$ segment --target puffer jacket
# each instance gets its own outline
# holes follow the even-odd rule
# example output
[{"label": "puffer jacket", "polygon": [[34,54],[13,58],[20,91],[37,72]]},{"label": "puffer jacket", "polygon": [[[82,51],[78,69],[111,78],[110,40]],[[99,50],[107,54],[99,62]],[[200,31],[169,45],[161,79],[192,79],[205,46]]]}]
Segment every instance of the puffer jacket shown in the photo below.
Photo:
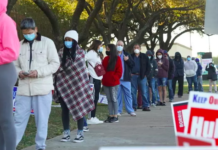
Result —
[{"label": "puffer jacket", "polygon": [[[57,71],[60,66],[60,63],[58,55],[57,50],[54,43],[51,39],[45,37],[38,34],[37,38],[34,41],[32,45],[32,59],[31,66],[30,64],[30,44],[27,40],[22,40],[20,43],[21,46],[20,53],[18,60],[14,62],[16,69],[18,73],[22,71],[28,72],[30,70],[36,70],[38,73],[38,78],[26,78],[22,80],[20,78],[19,82],[17,94],[20,95],[27,96],[46,95],[50,93],[54,88],[53,83],[53,79],[52,75]],[[31,67],[29,69],[29,64]]]},{"label": "puffer jacket", "polygon": [[208,71],[208,77],[207,78],[213,81],[217,81],[217,79],[216,68],[215,68],[213,63],[210,63],[210,64],[206,66],[206,71]]},{"label": "puffer jacket", "polygon": [[148,56],[150,55],[151,57],[150,61],[151,69],[149,76],[147,77],[148,79],[149,80],[153,78],[156,78],[157,77],[158,69],[156,60],[154,58],[152,51],[148,50],[146,53],[147,57]]}]

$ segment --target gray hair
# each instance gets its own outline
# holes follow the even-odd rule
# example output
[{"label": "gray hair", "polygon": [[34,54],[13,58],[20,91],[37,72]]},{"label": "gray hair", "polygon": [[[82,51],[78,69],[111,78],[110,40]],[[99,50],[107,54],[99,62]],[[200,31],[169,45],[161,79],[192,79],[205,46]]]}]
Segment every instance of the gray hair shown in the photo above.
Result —
[{"label": "gray hair", "polygon": [[35,21],[31,18],[24,18],[26,19],[22,20],[20,28],[22,29],[20,30],[29,29],[33,29],[33,31],[36,27]]}]

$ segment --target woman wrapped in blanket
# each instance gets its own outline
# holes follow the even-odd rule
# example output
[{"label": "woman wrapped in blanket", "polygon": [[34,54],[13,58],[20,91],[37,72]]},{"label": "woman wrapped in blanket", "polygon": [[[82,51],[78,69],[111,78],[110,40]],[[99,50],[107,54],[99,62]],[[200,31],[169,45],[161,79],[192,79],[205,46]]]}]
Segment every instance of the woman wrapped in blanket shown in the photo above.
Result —
[{"label": "woman wrapped in blanket", "polygon": [[92,92],[89,86],[89,78],[86,70],[85,55],[85,51],[80,48],[78,44],[78,34],[75,30],[71,30],[66,33],[64,37],[64,48],[59,50],[59,54],[61,65],[54,77],[55,90],[54,97],[55,101],[61,104],[62,112],[62,119],[64,131],[62,140],[60,141],[65,142],[70,141],[70,127],[69,114],[71,114],[74,120],[77,121],[78,130],[76,138],[75,137],[74,142],[78,143],[84,141],[83,126],[84,128],[84,116],[91,112],[95,108],[93,99]]}]

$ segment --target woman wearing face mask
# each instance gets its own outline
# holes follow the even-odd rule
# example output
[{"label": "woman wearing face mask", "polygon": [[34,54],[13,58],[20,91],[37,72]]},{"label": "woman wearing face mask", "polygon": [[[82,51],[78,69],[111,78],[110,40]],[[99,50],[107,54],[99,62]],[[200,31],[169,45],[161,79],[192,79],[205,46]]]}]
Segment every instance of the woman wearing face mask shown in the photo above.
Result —
[{"label": "woman wearing face mask", "polygon": [[212,84],[214,86],[214,90],[216,94],[217,92],[217,88],[216,84],[217,78],[216,69],[213,63],[211,63],[206,66],[206,71],[208,71],[208,78],[210,87],[209,88],[209,92],[210,92],[214,91],[212,89]]},{"label": "woman wearing face mask", "polygon": [[100,121],[96,116],[97,104],[99,99],[99,95],[101,88],[101,81],[103,77],[104,76],[98,76],[96,73],[95,69],[94,69],[97,64],[102,64],[102,59],[101,61],[100,52],[101,54],[103,50],[102,43],[102,42],[98,40],[94,40],[92,44],[89,48],[87,54],[85,55],[85,59],[87,62],[89,75],[90,75],[91,80],[93,80],[94,88],[95,93],[94,96],[95,109],[91,112],[91,116],[87,121],[88,124],[100,124],[104,122],[102,121]]},{"label": "woman wearing face mask", "polygon": [[15,150],[16,148],[16,134],[14,125],[13,114],[11,110],[13,106],[12,101],[13,97],[12,96],[12,91],[17,79],[17,75],[13,61],[14,61],[18,58],[19,54],[19,50],[20,46],[15,23],[6,13],[7,7],[7,0],[1,0],[0,5],[0,32],[1,30],[0,39],[0,93],[0,150]]},{"label": "woman wearing face mask", "polygon": [[55,86],[54,101],[61,103],[62,113],[62,119],[64,131],[62,140],[60,141],[65,142],[70,141],[70,130],[69,111],[73,118],[77,123],[78,129],[77,136],[74,140],[74,142],[83,142],[84,140],[83,128],[84,124],[84,116],[94,109],[94,104],[93,99],[92,92],[89,86],[89,78],[86,70],[85,55],[85,51],[80,48],[78,44],[78,34],[75,30],[71,30],[66,33],[64,37],[64,47],[59,52],[60,62],[61,60],[61,65],[59,69],[55,75]]},{"label": "woman wearing face mask", "polygon": [[103,65],[105,69],[106,73],[103,76],[102,83],[104,87],[104,91],[107,97],[108,103],[109,115],[107,119],[106,118],[105,123],[110,123],[119,122],[118,117],[118,112],[117,95],[118,87],[120,83],[120,80],[122,76],[122,63],[120,57],[118,56],[116,46],[113,44],[109,44],[106,51],[107,57],[105,57],[103,61]]},{"label": "woman wearing face mask", "polygon": [[159,49],[156,53],[156,55],[157,59],[156,59],[158,67],[158,76],[157,74],[159,96],[160,96],[160,102],[156,105],[159,106],[164,106],[166,105],[165,102],[166,97],[167,93],[166,89],[167,83],[168,74],[169,66],[169,62],[164,56],[164,51],[161,49]]}]

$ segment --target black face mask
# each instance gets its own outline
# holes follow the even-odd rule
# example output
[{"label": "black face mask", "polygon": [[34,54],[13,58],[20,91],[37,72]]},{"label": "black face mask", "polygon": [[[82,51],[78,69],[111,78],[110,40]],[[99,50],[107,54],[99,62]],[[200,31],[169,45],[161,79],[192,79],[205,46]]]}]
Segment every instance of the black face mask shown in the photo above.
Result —
[{"label": "black face mask", "polygon": [[106,51],[106,55],[109,56],[110,56],[110,51]]}]

